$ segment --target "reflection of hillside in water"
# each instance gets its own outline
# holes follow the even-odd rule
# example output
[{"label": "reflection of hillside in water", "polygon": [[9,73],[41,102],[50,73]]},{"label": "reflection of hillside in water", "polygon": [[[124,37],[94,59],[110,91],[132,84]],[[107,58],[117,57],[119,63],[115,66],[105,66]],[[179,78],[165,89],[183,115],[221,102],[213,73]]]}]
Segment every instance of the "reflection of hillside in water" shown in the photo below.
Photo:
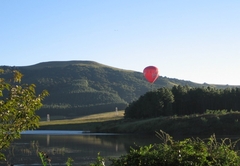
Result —
[{"label": "reflection of hillside in water", "polygon": [[[100,152],[100,155],[104,157],[118,157],[121,155],[126,153],[126,148],[129,149],[129,147],[134,145],[134,142],[139,145],[148,142],[154,143],[152,139],[137,136],[129,135],[22,135],[21,139],[14,142],[9,150],[5,153],[8,159],[12,164],[17,165],[28,165],[41,164],[40,159],[37,152],[42,151],[48,154],[52,161],[52,164],[60,165],[64,165],[68,157],[71,157],[74,161],[74,165],[88,165],[96,160],[98,152]],[[140,144],[137,142],[141,142]]]}]

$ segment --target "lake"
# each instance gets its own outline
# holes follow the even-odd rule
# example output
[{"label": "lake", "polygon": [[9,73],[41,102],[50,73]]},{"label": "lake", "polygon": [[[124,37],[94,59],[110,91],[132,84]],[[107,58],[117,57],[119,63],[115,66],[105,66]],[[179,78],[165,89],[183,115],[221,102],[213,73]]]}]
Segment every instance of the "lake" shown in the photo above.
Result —
[{"label": "lake", "polygon": [[136,145],[142,146],[143,145],[147,145],[155,143],[160,143],[160,139],[153,135],[140,135],[126,134],[104,133],[94,133],[79,131],[56,131],[37,130],[31,131],[22,132],[21,139],[15,141],[12,145],[10,149],[6,151],[6,155],[9,162],[15,166],[37,166],[42,164],[38,155],[39,151],[45,152],[51,160],[51,165],[64,165],[69,157],[75,161],[73,165],[82,166],[88,166],[95,161],[99,152],[102,157],[118,157],[122,155],[127,153],[130,149],[130,147],[136,147]]}]

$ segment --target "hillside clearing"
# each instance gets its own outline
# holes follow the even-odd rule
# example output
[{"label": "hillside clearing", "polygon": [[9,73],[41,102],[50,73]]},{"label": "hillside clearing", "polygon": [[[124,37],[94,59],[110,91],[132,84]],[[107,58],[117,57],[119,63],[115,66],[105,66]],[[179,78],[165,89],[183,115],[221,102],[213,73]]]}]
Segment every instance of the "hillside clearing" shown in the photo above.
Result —
[{"label": "hillside clearing", "polygon": [[95,114],[86,116],[84,116],[72,119],[57,120],[45,121],[41,121],[40,123],[40,127],[42,126],[55,125],[59,125],[76,124],[88,123],[99,122],[103,122],[107,121],[123,119],[124,117],[124,110],[121,110],[117,112],[111,112]]}]

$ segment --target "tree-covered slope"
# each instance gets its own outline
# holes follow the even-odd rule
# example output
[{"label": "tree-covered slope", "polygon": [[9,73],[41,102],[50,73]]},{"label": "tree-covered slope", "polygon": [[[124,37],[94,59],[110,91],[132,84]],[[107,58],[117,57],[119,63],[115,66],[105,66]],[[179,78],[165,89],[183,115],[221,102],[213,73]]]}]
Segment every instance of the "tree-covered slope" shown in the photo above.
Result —
[{"label": "tree-covered slope", "polygon": [[66,117],[71,116],[80,116],[99,112],[114,111],[117,106],[120,109],[125,109],[128,103],[139,98],[142,95],[148,91],[163,87],[171,87],[175,85],[187,85],[191,87],[206,86],[208,84],[197,84],[190,81],[179,80],[174,78],[160,77],[157,80],[152,86],[144,78],[142,73],[133,71],[125,70],[108,66],[91,61],[58,61],[54,62],[45,62],[30,66],[17,67],[1,66],[0,67],[7,71],[5,77],[9,79],[8,72],[17,69],[24,75],[22,83],[34,83],[37,87],[38,92],[46,89],[51,95],[44,100],[44,107],[39,110],[38,113],[41,117],[46,117],[46,113],[52,116]]}]

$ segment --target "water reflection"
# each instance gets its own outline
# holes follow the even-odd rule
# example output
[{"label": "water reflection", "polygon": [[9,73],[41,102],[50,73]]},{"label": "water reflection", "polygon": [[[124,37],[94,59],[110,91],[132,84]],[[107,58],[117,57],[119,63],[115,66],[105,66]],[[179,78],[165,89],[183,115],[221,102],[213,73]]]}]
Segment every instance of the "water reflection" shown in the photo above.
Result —
[{"label": "water reflection", "polygon": [[50,135],[47,135],[47,146],[49,146],[50,142]]},{"label": "water reflection", "polygon": [[23,134],[21,139],[14,142],[11,147],[6,153],[6,155],[10,163],[17,166],[24,165],[41,165],[40,159],[37,152],[42,151],[48,154],[51,159],[51,165],[66,165],[67,158],[70,157],[74,160],[74,165],[81,166],[88,165],[96,160],[98,152],[104,157],[118,157],[125,153],[129,150],[130,146],[134,146],[134,144],[141,145],[146,145],[152,143],[156,143],[160,140],[154,136],[140,135],[126,135],[104,134],[85,133],[79,134],[53,134]]}]

